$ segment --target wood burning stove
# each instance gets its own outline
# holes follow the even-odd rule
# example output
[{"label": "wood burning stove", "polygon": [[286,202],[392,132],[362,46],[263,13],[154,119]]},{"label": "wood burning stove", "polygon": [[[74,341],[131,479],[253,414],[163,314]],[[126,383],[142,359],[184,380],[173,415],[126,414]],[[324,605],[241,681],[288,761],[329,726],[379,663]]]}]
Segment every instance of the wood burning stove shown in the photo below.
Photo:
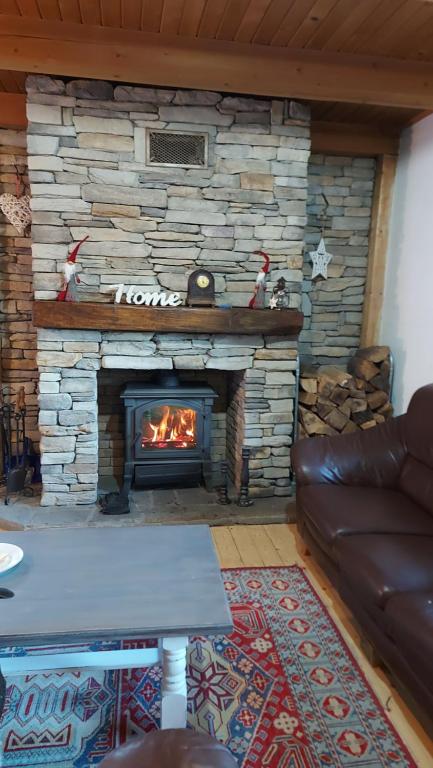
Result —
[{"label": "wood burning stove", "polygon": [[210,491],[212,484],[210,446],[212,404],[218,394],[208,385],[182,383],[172,371],[160,375],[155,383],[129,382],[120,394],[125,406],[125,440],[124,493],[129,491],[133,483],[138,486],[187,485],[198,483],[202,480]]}]

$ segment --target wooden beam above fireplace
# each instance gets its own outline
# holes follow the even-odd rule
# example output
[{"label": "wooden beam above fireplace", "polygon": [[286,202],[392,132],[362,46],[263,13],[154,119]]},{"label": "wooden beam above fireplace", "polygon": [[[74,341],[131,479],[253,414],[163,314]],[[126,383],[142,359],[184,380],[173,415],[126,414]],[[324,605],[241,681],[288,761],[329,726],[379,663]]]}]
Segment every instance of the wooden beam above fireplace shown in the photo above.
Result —
[{"label": "wooden beam above fireplace", "polygon": [[276,335],[296,339],[303,326],[303,313],[293,309],[277,310],[256,310],[245,308],[220,309],[216,308],[191,308],[183,307],[174,309],[84,302],[77,303],[46,301],[35,301],[33,305],[33,322],[36,327],[64,329],[90,329],[124,331],[199,333],[256,334]]}]

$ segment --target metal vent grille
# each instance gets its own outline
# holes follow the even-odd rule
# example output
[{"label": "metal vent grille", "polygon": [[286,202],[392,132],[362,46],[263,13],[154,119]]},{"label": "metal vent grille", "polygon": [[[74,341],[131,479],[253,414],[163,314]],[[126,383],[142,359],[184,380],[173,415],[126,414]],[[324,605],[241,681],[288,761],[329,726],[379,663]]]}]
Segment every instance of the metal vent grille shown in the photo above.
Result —
[{"label": "metal vent grille", "polygon": [[149,165],[168,166],[199,167],[207,167],[207,134],[197,133],[191,134],[180,132],[157,131],[149,130],[147,136],[147,161]]}]

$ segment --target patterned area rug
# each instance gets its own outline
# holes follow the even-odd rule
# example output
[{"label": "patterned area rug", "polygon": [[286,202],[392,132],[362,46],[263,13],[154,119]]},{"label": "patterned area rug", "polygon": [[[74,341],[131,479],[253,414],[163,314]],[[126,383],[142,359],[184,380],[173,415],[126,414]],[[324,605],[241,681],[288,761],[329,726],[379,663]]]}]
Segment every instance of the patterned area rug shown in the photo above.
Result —
[{"label": "patterned area rug", "polygon": [[[211,640],[201,637],[192,639],[189,657],[189,725],[212,734],[229,746],[242,768],[350,768],[354,766],[373,768],[416,768],[415,764],[390,723],[323,604],[316,594],[303,570],[293,567],[224,570],[224,578],[236,630],[228,637],[220,636]],[[110,750],[134,733],[142,733],[159,726],[160,668],[116,672],[50,673],[11,679],[1,726],[3,753],[2,765],[7,767],[86,768],[97,765]],[[100,643],[86,647],[106,649],[118,647],[115,643]],[[137,643],[125,643],[123,647],[137,647]]]}]

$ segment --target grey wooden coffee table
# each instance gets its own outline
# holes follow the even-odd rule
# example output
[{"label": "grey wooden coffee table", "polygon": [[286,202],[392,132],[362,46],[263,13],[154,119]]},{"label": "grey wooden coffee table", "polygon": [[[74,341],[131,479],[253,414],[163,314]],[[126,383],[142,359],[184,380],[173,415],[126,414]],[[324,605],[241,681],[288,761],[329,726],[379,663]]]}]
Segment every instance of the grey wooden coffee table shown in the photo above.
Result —
[{"label": "grey wooden coffee table", "polygon": [[98,640],[159,638],[158,648],[43,654],[0,658],[1,671],[5,676],[57,669],[85,668],[116,669],[138,667],[161,663],[163,671],[161,713],[161,728],[185,727],[186,721],[186,650],[189,636],[225,633],[232,631],[232,622],[215,551],[208,526],[184,526],[72,529],[0,533],[0,540],[20,545],[25,553],[22,562],[9,572],[0,575],[0,594],[8,590],[14,595],[0,601],[0,646],[45,646],[53,644],[74,644]]}]

